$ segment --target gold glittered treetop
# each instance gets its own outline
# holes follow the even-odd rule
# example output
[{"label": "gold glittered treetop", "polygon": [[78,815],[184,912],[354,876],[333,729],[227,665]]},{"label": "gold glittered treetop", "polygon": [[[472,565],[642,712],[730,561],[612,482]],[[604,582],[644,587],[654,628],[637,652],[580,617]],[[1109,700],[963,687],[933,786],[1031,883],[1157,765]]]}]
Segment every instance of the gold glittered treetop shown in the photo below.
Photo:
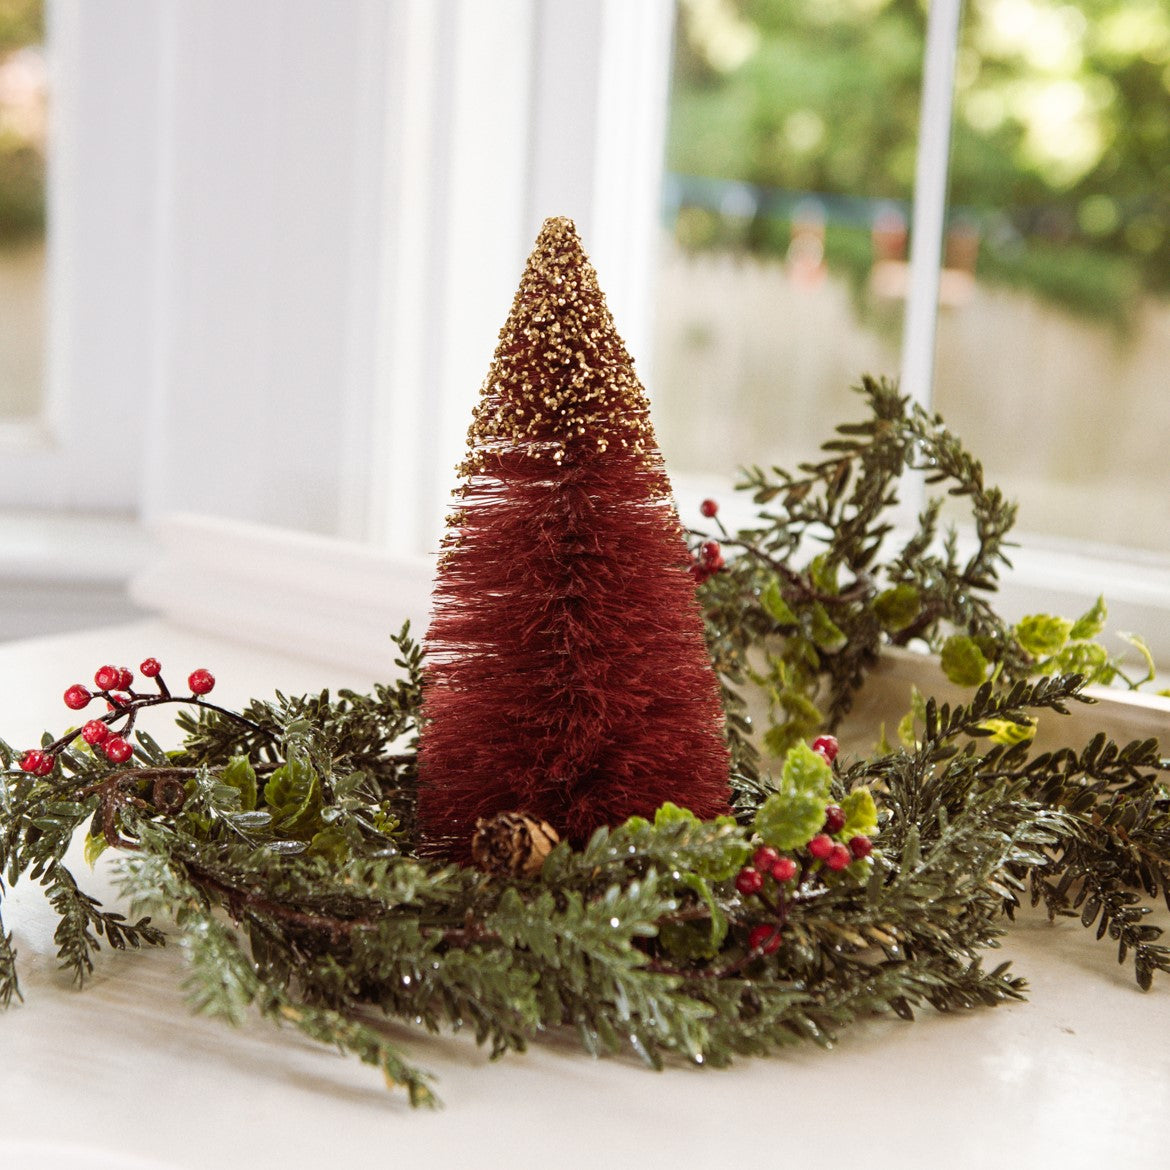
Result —
[{"label": "gold glittered treetop", "polygon": [[459,471],[467,477],[492,471],[492,456],[512,451],[559,465],[575,463],[617,447],[648,461],[658,460],[646,396],[599,287],[596,272],[586,256],[572,219],[560,217],[546,219],[530,256],[498,344],[469,433],[469,454]]}]

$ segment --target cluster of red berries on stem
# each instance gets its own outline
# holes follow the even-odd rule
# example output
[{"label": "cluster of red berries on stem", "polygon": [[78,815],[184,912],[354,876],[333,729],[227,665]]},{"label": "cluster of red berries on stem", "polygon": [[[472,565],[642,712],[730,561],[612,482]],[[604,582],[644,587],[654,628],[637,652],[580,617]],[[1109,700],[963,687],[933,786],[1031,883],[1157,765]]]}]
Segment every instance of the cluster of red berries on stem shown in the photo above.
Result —
[{"label": "cluster of red berries on stem", "polygon": [[[726,563],[720,543],[712,538],[702,542],[694,551],[694,559],[690,569],[691,574],[697,584],[701,584],[723,569]],[[704,499],[700,505],[700,512],[707,519],[716,518],[719,508],[718,503],[713,499]],[[720,530],[726,537],[726,531],[720,521]]]},{"label": "cluster of red berries on stem", "polygon": [[[787,916],[787,890],[800,887],[810,872],[819,867],[835,872],[843,871],[855,861],[864,859],[872,853],[873,846],[869,836],[854,834],[846,843],[836,839],[847,823],[846,813],[839,805],[829,804],[825,810],[825,819],[820,831],[803,847],[807,856],[801,863],[768,845],[762,845],[756,849],[749,864],[741,868],[735,879],[735,887],[742,896],[760,898],[775,913],[776,921],[753,926],[748,937],[749,952],[767,955],[773,953],[780,947],[782,930]],[[834,736],[821,736],[813,741],[812,750],[832,764],[840,749]],[[768,879],[775,883],[774,901],[768,890]]]},{"label": "cluster of red berries on stem", "polygon": [[[173,696],[163,679],[160,664],[156,658],[147,658],[139,666],[139,674],[154,681],[158,694],[146,694],[133,690],[134,675],[130,668],[107,665],[100,666],[94,673],[95,692],[80,683],[71,684],[63,694],[65,705],[75,712],[84,709],[95,699],[105,699],[107,713],[84,724],[79,731],[71,731],[46,747],[28,751],[21,757],[20,766],[24,772],[46,776],[53,771],[57,753],[79,735],[84,742],[117,765],[127,762],[134,752],[128,737],[133,728],[137,712],[144,707],[170,702],[195,703],[202,706],[212,706],[199,698],[211,692],[215,684],[214,676],[204,668],[197,669],[188,676],[189,696]],[[124,720],[122,727],[115,729],[114,725]]]},{"label": "cluster of red berries on stem", "polygon": [[[726,564],[720,543],[715,540],[706,540],[695,550],[695,558],[691,566],[690,571],[697,584],[701,584],[724,568]],[[701,513],[708,518],[712,518],[717,514],[718,506],[715,500],[705,499],[700,506]]]}]

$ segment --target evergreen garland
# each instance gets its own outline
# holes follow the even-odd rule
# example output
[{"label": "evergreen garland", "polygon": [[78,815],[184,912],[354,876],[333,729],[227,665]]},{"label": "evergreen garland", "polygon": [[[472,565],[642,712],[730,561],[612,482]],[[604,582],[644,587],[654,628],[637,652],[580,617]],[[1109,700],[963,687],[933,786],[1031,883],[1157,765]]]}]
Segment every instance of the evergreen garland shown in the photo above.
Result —
[{"label": "evergreen garland", "polygon": [[[1074,622],[1042,615],[1010,627],[988,604],[1014,513],[951,434],[884,383],[865,382],[870,418],[841,429],[821,460],[793,473],[750,471],[745,482],[761,509],[758,525],[722,540],[741,555],[714,561],[697,533],[702,585],[712,660],[723,681],[734,761],[735,815],[704,821],[674,804],[595,832],[583,846],[555,845],[534,877],[511,877],[433,861],[418,853],[416,743],[421,705],[422,653],[405,627],[397,637],[399,681],[373,690],[256,701],[235,713],[192,696],[125,694],[99,722],[130,735],[138,706],[182,700],[182,747],[166,752],[143,732],[133,733],[134,757],[116,763],[72,732],[23,755],[0,742],[0,873],[9,886],[26,877],[43,885],[58,916],[59,961],[83,985],[100,949],[157,945],[178,934],[189,957],[192,1006],[235,1023],[252,1010],[376,1065],[418,1105],[435,1101],[430,1081],[379,1029],[376,1013],[471,1031],[497,1055],[567,1026],[593,1054],[631,1047],[651,1067],[674,1055],[710,1066],[806,1040],[826,1044],[857,1019],[994,1004],[1023,997],[1025,984],[1004,965],[984,966],[1014,910],[1028,899],[1114,940],[1144,989],[1170,961],[1146,902],[1170,896],[1170,798],[1156,741],[1115,745],[1100,734],[1081,751],[1034,752],[1028,732],[1034,721],[1086,701],[1085,683],[1119,671],[1097,643],[1103,606]],[[936,651],[951,678],[971,685],[970,699],[954,707],[922,699],[893,746],[833,767],[805,741],[840,718],[882,647],[915,640]],[[922,470],[971,502],[978,546],[962,556],[952,535],[938,538],[939,504],[925,508],[916,534],[895,554],[880,560],[898,482],[906,468]],[[81,889],[63,858],[82,830],[88,859],[115,848],[130,917],[106,910]],[[0,1001],[20,998],[14,940],[0,922]],[[836,870],[811,851],[814,837],[873,842]],[[792,877],[744,880],[766,849],[791,861]],[[761,736],[745,712],[757,693],[772,714]]]}]

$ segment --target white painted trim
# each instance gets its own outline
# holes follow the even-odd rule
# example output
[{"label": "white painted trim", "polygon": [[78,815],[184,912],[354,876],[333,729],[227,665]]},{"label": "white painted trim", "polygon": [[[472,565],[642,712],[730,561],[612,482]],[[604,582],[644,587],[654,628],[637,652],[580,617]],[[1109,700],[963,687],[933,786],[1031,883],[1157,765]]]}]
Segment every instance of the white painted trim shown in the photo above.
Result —
[{"label": "white painted trim", "polygon": [[[889,738],[894,740],[897,723],[909,709],[911,687],[917,687],[922,694],[953,705],[969,701],[974,689],[957,687],[945,678],[933,657],[907,650],[889,649],[872,672],[858,696],[841,736],[849,735],[854,751],[861,751],[878,739],[883,725]],[[1094,735],[1102,731],[1121,744],[1153,737],[1170,746],[1170,699],[1150,693],[1095,686],[1085,689],[1092,704],[1070,703],[1067,717],[1054,713],[1040,715],[1035,745],[1045,751],[1060,746],[1085,746]]]},{"label": "white painted trim", "polygon": [[408,618],[421,636],[428,616],[432,562],[431,558],[391,556],[368,545],[215,518],[175,514],[160,519],[155,532],[163,553],[131,582],[130,595],[136,603],[181,627],[306,658],[373,672],[375,677],[390,677],[394,648],[388,639]]}]

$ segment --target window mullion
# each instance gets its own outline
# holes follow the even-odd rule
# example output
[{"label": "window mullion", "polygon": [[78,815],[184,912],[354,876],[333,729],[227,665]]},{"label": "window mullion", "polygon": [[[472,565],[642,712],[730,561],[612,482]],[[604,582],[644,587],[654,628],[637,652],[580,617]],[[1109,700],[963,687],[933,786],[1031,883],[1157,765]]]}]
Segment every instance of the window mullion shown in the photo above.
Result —
[{"label": "window mullion", "polygon": [[912,217],[912,233],[908,292],[903,334],[901,388],[914,401],[928,407],[931,403],[951,132],[957,46],[962,0],[933,0],[929,8]]}]

